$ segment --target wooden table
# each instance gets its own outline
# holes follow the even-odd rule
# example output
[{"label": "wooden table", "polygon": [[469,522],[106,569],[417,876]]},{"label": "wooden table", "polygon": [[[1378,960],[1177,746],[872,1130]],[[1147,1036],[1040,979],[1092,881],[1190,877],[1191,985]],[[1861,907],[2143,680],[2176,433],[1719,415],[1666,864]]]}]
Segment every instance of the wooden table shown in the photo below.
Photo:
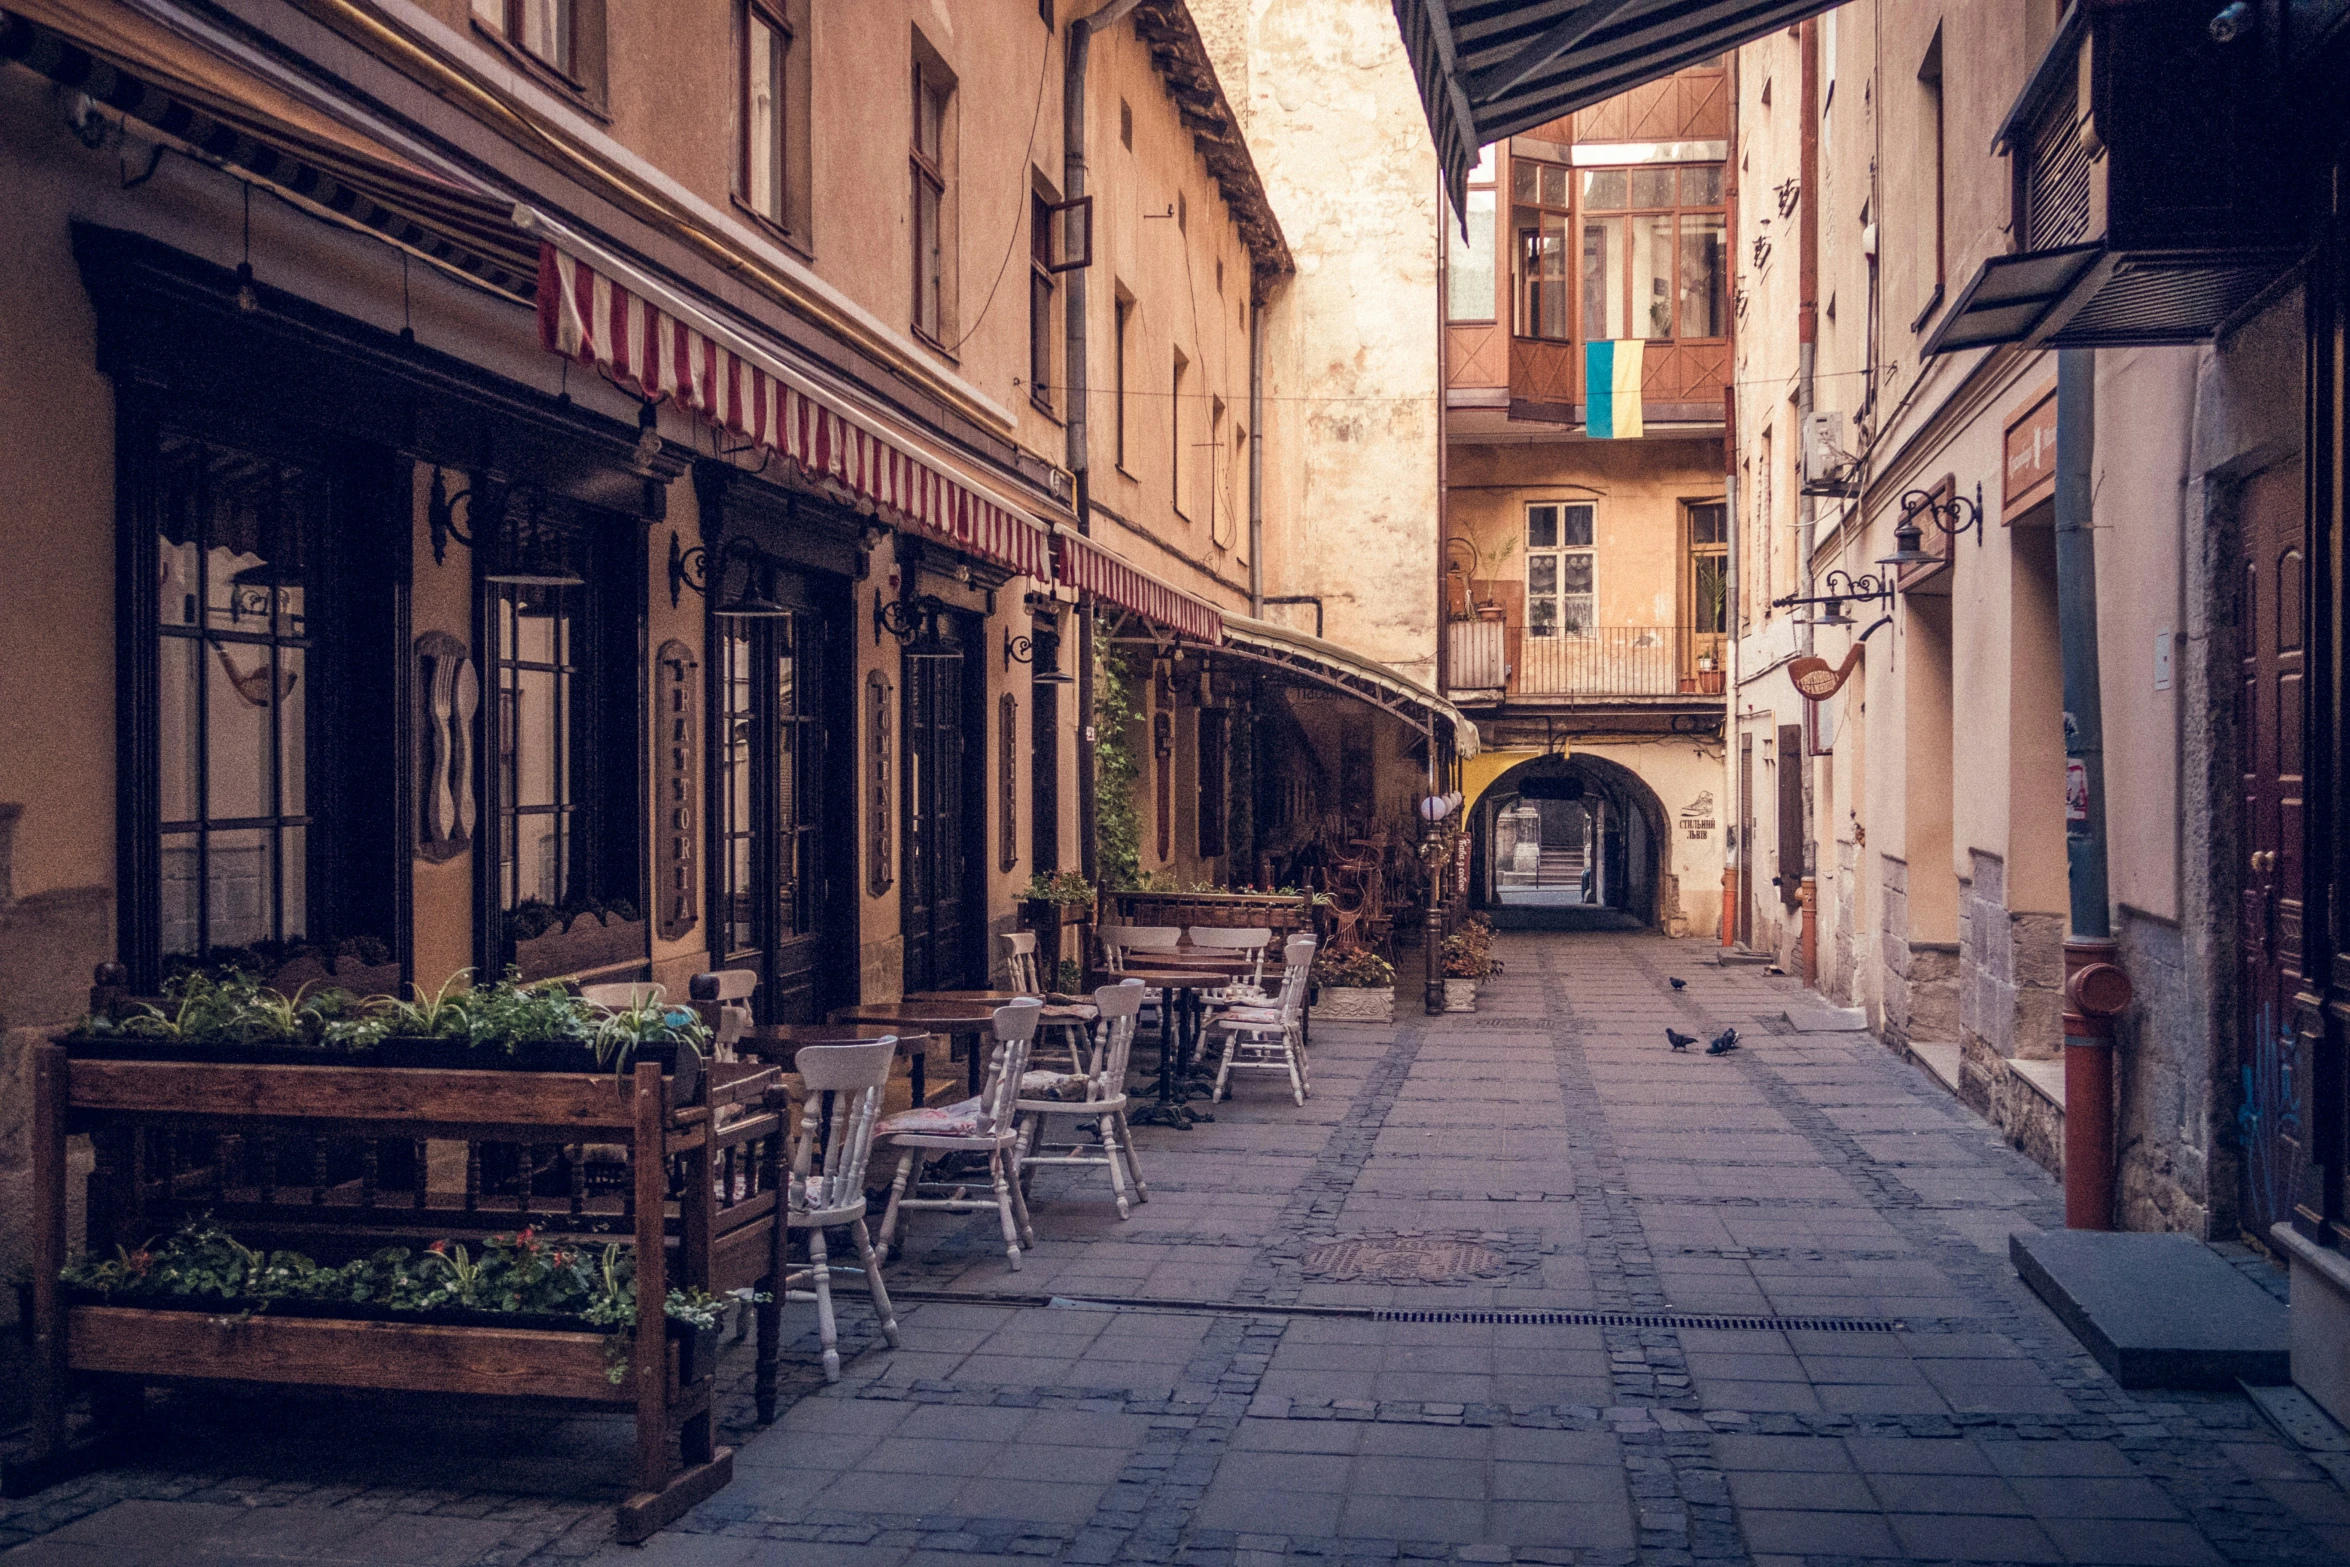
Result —
[{"label": "wooden table", "polygon": [[[778,1073],[787,1068],[800,1046],[875,1042],[893,1031],[879,1028],[836,1024],[756,1024],[738,1041],[737,1050],[746,1050],[774,1063]],[[930,1029],[925,1027],[908,1030],[896,1030],[895,1056],[909,1060],[913,1105],[923,1105],[926,1092],[926,1055]]]},{"label": "wooden table", "polygon": [[970,1094],[980,1093],[983,1051],[980,1041],[991,1037],[995,1006],[976,1001],[903,1001],[871,1003],[837,1009],[829,1016],[833,1024],[853,1024],[880,1030],[908,1030],[939,1033],[968,1040],[968,1074]]}]

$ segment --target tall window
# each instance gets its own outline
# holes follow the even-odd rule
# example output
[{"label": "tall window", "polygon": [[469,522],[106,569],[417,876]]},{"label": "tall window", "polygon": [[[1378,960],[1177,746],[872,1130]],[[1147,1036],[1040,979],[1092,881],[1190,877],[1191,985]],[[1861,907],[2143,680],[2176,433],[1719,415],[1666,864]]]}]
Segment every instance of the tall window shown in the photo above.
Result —
[{"label": "tall window", "polygon": [[1582,638],[1592,636],[1596,623],[1594,508],[1588,504],[1538,503],[1527,507],[1527,602],[1526,635],[1539,638]]},{"label": "tall window", "polygon": [[1233,509],[1229,502],[1228,489],[1231,475],[1229,471],[1219,472],[1224,430],[1225,407],[1222,398],[1212,398],[1209,414],[1209,429],[1204,448],[1208,466],[1208,497],[1212,541],[1220,547],[1229,548],[1232,539]]},{"label": "tall window", "polygon": [[1448,226],[1447,317],[1455,322],[1485,322],[1494,319],[1496,294],[1495,257],[1496,229],[1496,201],[1493,148],[1486,147],[1469,177],[1465,210],[1465,234]]},{"label": "tall window", "polygon": [[326,483],[307,469],[181,435],[166,435],[160,446],[156,650],[157,815],[160,837],[157,951],[165,958],[205,959],[224,949],[294,941],[310,936],[311,801],[312,631],[310,587],[326,505]]},{"label": "tall window", "polygon": [[749,0],[744,12],[742,193],[747,204],[761,216],[781,226],[788,225],[786,112],[787,64],[793,36],[781,14],[756,0]]},{"label": "tall window", "polygon": [[1052,266],[1051,207],[1042,195],[1031,193],[1031,253],[1030,393],[1033,403],[1050,413],[1053,378],[1053,307],[1056,290]]},{"label": "tall window", "polygon": [[1945,158],[1942,37],[1938,26],[1917,74],[1923,98],[1922,132],[1927,144],[1923,150],[1930,161],[1932,185],[1932,222],[1933,286],[1925,311],[1919,317],[1912,330],[1920,329],[1941,297],[1945,281],[1945,227],[1946,162]]},{"label": "tall window", "polygon": [[494,650],[493,687],[498,705],[498,804],[500,897],[508,911],[533,898],[558,907],[582,890],[579,883],[578,802],[574,761],[576,688],[580,672],[582,590],[578,588],[494,583],[489,585]]},{"label": "tall window", "polygon": [[1172,360],[1170,417],[1171,443],[1170,493],[1175,510],[1180,514],[1187,515],[1185,479],[1185,450],[1187,442],[1185,397],[1188,361],[1178,349]]},{"label": "tall window", "polygon": [[1123,472],[1127,465],[1127,379],[1130,330],[1135,302],[1121,292],[1114,302],[1114,464]]},{"label": "tall window", "polygon": [[575,0],[474,0],[473,12],[479,23],[565,76],[578,76],[578,18]]},{"label": "tall window", "polygon": [[1728,630],[1727,519],[1725,502],[1692,503],[1687,509],[1689,549],[1689,624],[1699,653],[1715,650]]},{"label": "tall window", "polygon": [[712,881],[722,961],[738,963],[778,943],[814,933],[820,910],[822,739],[817,723],[814,650],[817,622],[807,614],[715,619],[719,714],[715,753],[720,852]]},{"label": "tall window", "polygon": [[1585,339],[1712,339],[1727,336],[1725,225],[1722,165],[1713,164],[1580,170],[1580,298],[1582,334]]},{"label": "tall window", "polygon": [[1564,340],[1572,336],[1568,299],[1568,236],[1571,171],[1561,164],[1514,155],[1511,162],[1513,195],[1513,333],[1521,337]]},{"label": "tall window", "polygon": [[946,125],[952,88],[934,68],[918,62],[913,73],[914,112],[911,157],[914,302],[913,326],[935,342],[944,336],[946,313]]}]

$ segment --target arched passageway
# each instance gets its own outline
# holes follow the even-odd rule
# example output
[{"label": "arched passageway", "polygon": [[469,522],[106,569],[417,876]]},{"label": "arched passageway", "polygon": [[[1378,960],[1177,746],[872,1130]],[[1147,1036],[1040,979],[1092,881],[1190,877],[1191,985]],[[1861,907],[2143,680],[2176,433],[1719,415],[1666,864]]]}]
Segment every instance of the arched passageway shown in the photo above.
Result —
[{"label": "arched passageway", "polygon": [[1660,892],[1667,870],[1664,860],[1670,841],[1664,807],[1652,789],[1631,770],[1600,757],[1550,755],[1531,758],[1499,777],[1480,797],[1471,818],[1473,899],[1502,928],[1656,927],[1660,921]]}]

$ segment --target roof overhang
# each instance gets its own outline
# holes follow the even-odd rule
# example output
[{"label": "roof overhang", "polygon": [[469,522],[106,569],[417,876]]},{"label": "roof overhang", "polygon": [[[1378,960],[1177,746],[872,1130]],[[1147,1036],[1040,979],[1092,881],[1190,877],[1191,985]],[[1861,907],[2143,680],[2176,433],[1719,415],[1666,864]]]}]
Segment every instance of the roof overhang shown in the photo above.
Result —
[{"label": "roof overhang", "polygon": [[2129,252],[2098,242],[1989,258],[1976,273],[1922,349],[1929,356],[2014,342],[2030,348],[2083,348],[2188,344],[2207,341],[2248,307],[2297,260],[2295,252]]},{"label": "roof overhang", "polygon": [[1479,740],[1476,726],[1450,701],[1387,666],[1318,637],[1246,616],[1225,614],[1222,656],[1238,656],[1245,661],[1285,671],[1313,684],[1335,689],[1370,703],[1435,740],[1448,734],[1456,756],[1464,760],[1477,754]]},{"label": "roof overhang", "polygon": [[1480,147],[1557,119],[1833,8],[1835,0],[1394,0],[1394,8],[1450,193],[1458,209]]}]

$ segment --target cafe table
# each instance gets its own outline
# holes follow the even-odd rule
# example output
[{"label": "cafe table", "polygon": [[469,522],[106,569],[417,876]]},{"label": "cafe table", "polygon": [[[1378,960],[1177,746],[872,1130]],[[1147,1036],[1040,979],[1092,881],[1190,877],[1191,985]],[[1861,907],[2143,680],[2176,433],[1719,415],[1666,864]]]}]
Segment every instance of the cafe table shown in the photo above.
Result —
[{"label": "cafe table", "polygon": [[1136,979],[1161,993],[1159,1056],[1155,1102],[1130,1118],[1135,1122],[1188,1130],[1192,1124],[1213,1119],[1212,1115],[1190,1109],[1177,1089],[1178,1057],[1184,1074],[1189,1071],[1198,1037],[1199,991],[1220,988],[1250,968],[1244,960],[1152,952],[1149,966],[1131,965],[1119,972],[1101,972],[1094,977],[1100,985]]},{"label": "cafe table", "polygon": [[940,1033],[967,1041],[968,1086],[971,1096],[979,1095],[985,1055],[983,1042],[992,1038],[993,1012],[1014,1000],[1031,998],[1012,997],[1001,1001],[977,1000],[916,1000],[870,1003],[836,1009],[830,1015],[830,1022],[883,1030],[912,1030]]}]

